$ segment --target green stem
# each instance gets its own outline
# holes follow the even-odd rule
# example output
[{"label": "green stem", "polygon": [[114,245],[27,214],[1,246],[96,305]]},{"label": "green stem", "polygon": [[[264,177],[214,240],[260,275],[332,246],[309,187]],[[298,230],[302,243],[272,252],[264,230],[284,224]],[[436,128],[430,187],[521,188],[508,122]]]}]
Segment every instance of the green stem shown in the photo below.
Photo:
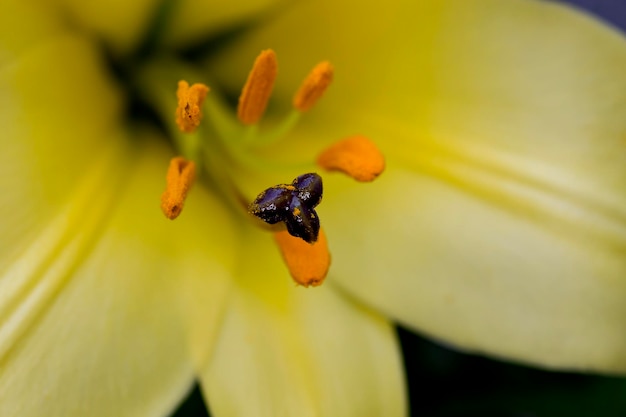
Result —
[{"label": "green stem", "polygon": [[260,148],[269,146],[274,144],[286,137],[291,130],[296,126],[302,114],[294,109],[275,127],[266,132],[260,133],[255,136],[253,141],[251,141],[247,144],[252,148]]}]

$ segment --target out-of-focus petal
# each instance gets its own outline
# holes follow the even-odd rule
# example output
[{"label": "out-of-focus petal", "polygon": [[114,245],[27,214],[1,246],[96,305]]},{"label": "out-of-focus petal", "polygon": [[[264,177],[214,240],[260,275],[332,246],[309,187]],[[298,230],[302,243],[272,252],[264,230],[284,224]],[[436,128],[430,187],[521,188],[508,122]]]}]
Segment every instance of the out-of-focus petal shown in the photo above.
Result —
[{"label": "out-of-focus petal", "polygon": [[63,26],[61,18],[57,11],[47,2],[32,1],[26,2],[15,0],[5,0],[0,3],[0,68],[15,59],[22,52],[35,44],[46,40],[63,31]]},{"label": "out-of-focus petal", "polygon": [[406,409],[399,351],[392,328],[378,315],[351,302],[326,285],[312,289],[296,288],[288,276],[269,235],[254,231],[247,235],[246,245],[241,248],[242,255],[251,259],[241,263],[237,272],[236,288],[233,292],[211,363],[201,377],[203,391],[215,416],[357,416],[404,416]]},{"label": "out-of-focus petal", "polygon": [[[0,187],[3,191],[0,197],[0,233],[3,237],[0,247],[0,270],[5,269],[18,258],[65,205],[84,179],[85,174],[110,156],[120,152],[124,139],[114,133],[121,120],[121,95],[101,67],[102,63],[92,44],[69,35],[60,35],[25,50],[14,60],[0,69],[0,122],[3,126],[2,149],[0,156]],[[120,179],[114,169],[111,183]]]},{"label": "out-of-focus petal", "polygon": [[219,60],[232,79],[239,57],[268,46],[276,48],[282,69],[277,90],[285,99],[297,83],[293,75],[306,73],[302,50],[313,60],[329,58],[336,68],[335,84],[289,142],[319,143],[356,132],[370,136],[386,153],[390,170],[372,186],[335,186],[327,181],[326,194],[319,213],[329,234],[338,231],[344,239],[331,239],[333,270],[342,286],[405,323],[463,347],[551,366],[625,372],[626,340],[623,336],[626,288],[626,160],[623,153],[626,133],[626,44],[619,34],[560,4],[529,1],[463,1],[391,2],[381,11],[366,4],[334,6],[320,2],[306,4],[264,30],[252,34],[237,52]]},{"label": "out-of-focus petal", "polygon": [[[122,97],[103,69],[103,62],[90,42],[58,32],[52,23],[50,32],[42,31],[40,42],[31,41],[11,50],[11,57],[0,69],[0,121],[3,127],[2,148],[0,155],[0,234],[0,348],[0,416],[36,416],[164,414],[178,402],[192,382],[194,371],[204,363],[212,345],[222,300],[228,287],[224,278],[233,258],[228,214],[199,187],[192,192],[185,215],[174,224],[164,218],[159,208],[159,198],[164,186],[168,155],[164,150],[149,147],[159,140],[143,141],[122,131]],[[2,30],[1,42],[11,45],[6,34]]]},{"label": "out-of-focus petal", "polygon": [[140,45],[155,17],[161,13],[160,8],[165,8],[162,28],[163,33],[162,40],[164,45],[179,46],[187,42],[197,41],[200,37],[216,35],[221,31],[245,22],[266,17],[264,12],[276,6],[280,0],[235,0],[226,4],[222,2],[193,0],[138,0],[129,2],[125,0],[92,1],[70,0],[57,0],[82,29],[104,39],[107,45],[119,55],[132,51]]},{"label": "out-of-focus petal", "polygon": [[[200,188],[195,189],[184,214],[175,224],[164,218],[158,207],[159,196],[163,186],[163,170],[167,163],[168,152],[146,144],[136,156],[131,169],[118,168],[127,174],[125,187],[119,188],[112,204],[93,190],[93,184],[85,188],[92,191],[91,201],[85,201],[77,191],[21,256],[1,277],[0,328],[0,414],[4,416],[61,416],[75,415],[108,416],[165,415],[177,404],[191,386],[196,372],[208,355],[214,339],[229,285],[228,271],[233,265],[233,242],[227,213]],[[89,181],[98,173],[95,167],[80,174]],[[109,184],[103,182],[101,191],[107,198]]]},{"label": "out-of-focus petal", "polygon": [[181,47],[195,43],[210,36],[215,36],[246,25],[255,25],[262,26],[283,9],[289,7],[291,2],[297,2],[302,0],[237,0],[226,5],[222,2],[209,2],[202,0],[183,0],[173,10],[172,24],[167,29],[167,35],[164,40],[165,45]]},{"label": "out-of-focus petal", "polygon": [[148,29],[150,22],[156,15],[163,0],[136,0],[132,1],[118,0],[100,1],[56,0],[65,11],[73,24],[86,34],[103,38],[107,46],[118,53],[128,53],[138,46]]}]

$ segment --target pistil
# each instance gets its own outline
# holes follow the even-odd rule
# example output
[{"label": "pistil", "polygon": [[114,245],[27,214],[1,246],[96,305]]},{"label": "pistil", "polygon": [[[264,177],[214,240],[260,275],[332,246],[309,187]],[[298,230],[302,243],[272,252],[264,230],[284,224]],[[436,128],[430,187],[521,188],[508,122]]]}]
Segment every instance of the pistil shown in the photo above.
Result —
[{"label": "pistil", "polygon": [[318,215],[314,209],[321,202],[323,190],[322,178],[314,172],[298,176],[291,184],[282,184],[271,187],[260,193],[254,201],[248,206],[248,211],[268,224],[285,223],[287,230],[292,236],[300,238],[309,243],[313,243],[317,240],[320,227]]}]

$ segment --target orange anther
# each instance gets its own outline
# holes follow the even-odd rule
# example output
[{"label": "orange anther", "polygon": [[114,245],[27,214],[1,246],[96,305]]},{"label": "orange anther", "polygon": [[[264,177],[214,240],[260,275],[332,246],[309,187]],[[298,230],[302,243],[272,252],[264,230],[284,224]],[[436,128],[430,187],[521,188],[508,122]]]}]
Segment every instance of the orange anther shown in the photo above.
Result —
[{"label": "orange anther", "polygon": [[181,157],[175,157],[171,159],[166,176],[166,188],[161,197],[161,208],[166,217],[172,220],[178,217],[182,211],[187,194],[195,178],[195,163],[192,161],[188,161]]},{"label": "orange anther", "polygon": [[333,77],[333,67],[329,62],[325,61],[315,66],[302,83],[299,89],[293,99],[293,105],[298,111],[303,112],[307,111],[314,106],[317,101],[321,98],[332,81]]},{"label": "orange anther", "polygon": [[330,254],[328,250],[327,241],[324,231],[320,229],[318,239],[315,243],[310,244],[299,238],[290,235],[287,231],[275,232],[274,237],[279,247],[283,257],[292,277],[297,284],[307,287],[321,285],[326,277],[330,264]]},{"label": "orange anther", "polygon": [[254,124],[260,120],[264,113],[272,91],[277,73],[277,62],[276,55],[273,50],[269,49],[261,52],[256,59],[241,93],[239,100],[237,114],[240,121],[247,125]]},{"label": "orange anther", "polygon": [[209,89],[206,85],[199,83],[194,84],[190,87],[186,81],[182,80],[178,83],[177,95],[178,103],[176,111],[176,121],[177,125],[182,132],[189,133],[194,132],[199,125],[202,117],[201,108]]},{"label": "orange anther", "polygon": [[365,182],[372,181],[384,171],[385,165],[384,156],[374,143],[365,137],[361,136],[354,136],[341,141],[329,147],[318,156],[317,163],[320,167],[330,171],[337,170],[343,172],[358,181]]}]

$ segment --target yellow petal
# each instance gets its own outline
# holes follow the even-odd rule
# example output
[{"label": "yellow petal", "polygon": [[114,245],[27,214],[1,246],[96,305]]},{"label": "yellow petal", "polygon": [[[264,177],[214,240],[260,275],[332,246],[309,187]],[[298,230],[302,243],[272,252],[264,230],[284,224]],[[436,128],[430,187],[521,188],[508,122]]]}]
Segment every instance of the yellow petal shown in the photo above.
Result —
[{"label": "yellow petal", "polygon": [[162,217],[158,200],[165,184],[164,176],[169,155],[121,131],[121,96],[103,69],[103,62],[89,42],[59,32],[40,44],[34,41],[14,49],[12,59],[0,68],[0,121],[4,129],[0,157],[0,232],[2,236],[0,251],[0,416],[36,416],[166,414],[181,398],[210,351],[226,286],[224,280],[231,257],[227,214],[198,187],[185,214],[174,226]]},{"label": "yellow petal", "polygon": [[276,49],[282,69],[275,91],[286,100],[311,61],[328,58],[336,68],[335,84],[289,142],[314,143],[356,132],[368,135],[383,148],[390,169],[372,186],[349,189],[349,185],[328,185],[319,213],[329,234],[339,232],[343,239],[331,239],[334,269],[344,287],[412,327],[467,348],[548,366],[626,372],[626,339],[623,332],[626,294],[626,161],[624,154],[626,127],[626,43],[623,37],[562,5],[524,0],[400,2],[387,3],[383,12],[362,2],[332,7],[329,2],[303,3],[273,25],[250,35],[238,51],[219,61],[229,63],[219,69],[232,75],[239,58],[263,46]]},{"label": "yellow petal", "polygon": [[215,416],[402,416],[406,414],[404,390],[398,346],[391,326],[377,314],[354,304],[326,285],[308,289],[294,286],[279,258],[270,236],[259,231],[250,232],[241,251],[253,258],[241,264],[237,276],[237,287],[232,295],[212,361],[201,377],[202,388]]},{"label": "yellow petal", "polygon": [[[163,217],[158,206],[168,154],[163,149],[145,145],[131,169],[118,168],[128,174],[126,187],[118,188],[112,204],[96,195],[86,207],[83,195],[77,192],[67,203],[67,209],[59,212],[9,270],[4,270],[0,279],[0,365],[0,416],[65,416],[164,415],[172,410],[189,389],[197,370],[210,352],[228,288],[228,272],[233,263],[233,243],[228,214],[199,187],[195,188],[184,216],[174,224]],[[97,171],[96,167],[81,174],[89,180]],[[111,184],[100,184],[106,194]]]},{"label": "yellow petal", "polygon": [[[0,70],[1,107],[0,122],[3,127],[2,148],[0,155],[0,187],[3,191],[0,197],[0,231],[3,237],[0,246],[0,271],[19,257],[65,204],[92,166],[100,164],[105,155],[120,152],[122,137],[113,134],[116,125],[121,119],[121,98],[118,90],[101,68],[102,63],[92,44],[69,35],[59,35],[26,50],[10,64]],[[110,181],[117,181],[119,176],[114,174]]]},{"label": "yellow petal", "polygon": [[550,218],[540,215],[528,216],[515,210],[507,210],[470,192],[465,192],[453,183],[442,184],[441,179],[427,174],[395,168],[390,170],[367,189],[353,187],[336,194],[331,194],[332,184],[327,185],[324,211],[319,210],[326,229],[346,238],[332,240],[334,282],[408,326],[467,349],[552,367],[613,372],[626,372],[626,336],[622,330],[626,311],[626,263],[623,256],[626,233],[623,223],[606,235],[593,228],[592,220],[582,215],[579,219],[582,226],[589,226],[589,234],[572,235],[573,230],[554,228]]}]

